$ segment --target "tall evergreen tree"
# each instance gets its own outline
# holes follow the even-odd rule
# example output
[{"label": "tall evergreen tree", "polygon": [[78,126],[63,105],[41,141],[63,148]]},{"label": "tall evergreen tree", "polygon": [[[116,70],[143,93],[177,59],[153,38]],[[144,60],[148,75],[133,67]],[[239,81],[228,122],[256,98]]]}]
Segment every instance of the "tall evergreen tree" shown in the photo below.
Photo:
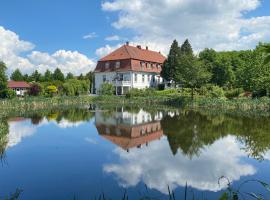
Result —
[{"label": "tall evergreen tree", "polygon": [[28,74],[24,74],[23,76],[23,80],[27,82],[31,81],[28,79],[30,79]]},{"label": "tall evergreen tree", "polygon": [[33,81],[38,82],[41,80],[41,76],[42,76],[36,69],[32,74],[30,78],[32,82]]},{"label": "tall evergreen tree", "polygon": [[78,80],[84,80],[85,79],[82,73],[81,73],[78,78]]},{"label": "tall evergreen tree", "polygon": [[48,82],[52,81],[52,72],[51,71],[47,69],[45,73],[44,74],[44,81]]},{"label": "tall evergreen tree", "polygon": [[182,45],[180,49],[181,50],[181,54],[188,55],[189,56],[193,56],[193,51],[191,45],[188,40],[187,38]]},{"label": "tall evergreen tree", "polygon": [[180,48],[177,41],[175,40],[174,40],[170,48],[170,50],[166,60],[165,61],[162,68],[161,75],[165,80],[170,81],[176,81],[175,77],[175,73],[178,68],[179,68],[179,64],[178,59],[180,55]]},{"label": "tall evergreen tree", "polygon": [[16,69],[11,75],[10,79],[14,81],[24,81],[24,78],[20,70],[18,69]]},{"label": "tall evergreen tree", "polygon": [[53,74],[53,80],[64,81],[65,79],[64,75],[59,68],[56,68]]},{"label": "tall evergreen tree", "polygon": [[4,98],[6,96],[7,84],[7,80],[8,80],[6,75],[6,71],[7,67],[6,67],[5,63],[0,61],[0,98]]},{"label": "tall evergreen tree", "polygon": [[69,79],[73,79],[74,77],[74,75],[70,72],[69,72],[66,77],[67,81]]}]

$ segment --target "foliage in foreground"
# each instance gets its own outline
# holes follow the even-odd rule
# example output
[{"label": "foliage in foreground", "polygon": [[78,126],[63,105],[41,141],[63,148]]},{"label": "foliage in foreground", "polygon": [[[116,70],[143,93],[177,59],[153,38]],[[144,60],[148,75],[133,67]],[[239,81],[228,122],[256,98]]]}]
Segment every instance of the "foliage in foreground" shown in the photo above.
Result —
[{"label": "foliage in foreground", "polygon": [[[260,185],[264,188],[269,192],[270,192],[270,185],[262,181],[258,180],[249,180],[245,181],[238,186],[240,187],[235,188],[233,187],[228,179],[224,177],[221,177],[218,182],[220,182],[220,179],[226,179],[228,182],[226,191],[222,194],[218,200],[244,200],[248,197],[255,200],[262,200],[266,199],[266,198],[259,194],[257,194],[253,192],[242,192],[241,189],[243,186],[251,182],[254,182]],[[140,196],[139,199],[142,200],[178,200],[176,199],[186,200],[190,199],[197,200],[206,200],[207,198],[208,197],[203,197],[201,198],[195,197],[193,190],[189,191],[188,184],[186,183],[183,196],[181,197],[176,196],[174,191],[171,190],[169,186],[168,187],[168,196],[167,198],[163,198],[155,195],[152,195],[148,189],[147,185],[145,185],[145,191],[143,192],[139,192]],[[23,190],[19,189],[16,189],[16,191],[8,197],[5,197],[4,200],[19,200]],[[111,200],[111,198],[104,193],[103,191],[100,195],[96,196],[91,199],[107,200]],[[121,199],[123,200],[127,200],[130,198],[126,189],[122,195]],[[75,200],[79,200],[80,199],[75,196],[71,199]]]}]

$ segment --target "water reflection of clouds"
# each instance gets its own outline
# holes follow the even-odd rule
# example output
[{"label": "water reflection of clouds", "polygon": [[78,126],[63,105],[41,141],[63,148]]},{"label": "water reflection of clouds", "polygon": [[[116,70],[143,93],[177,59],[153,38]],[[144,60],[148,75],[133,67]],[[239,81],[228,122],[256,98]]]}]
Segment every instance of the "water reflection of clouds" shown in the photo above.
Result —
[{"label": "water reflection of clouds", "polygon": [[133,149],[128,153],[118,148],[113,151],[120,157],[121,161],[119,164],[108,164],[103,167],[105,172],[115,174],[117,177],[120,185],[126,187],[137,185],[142,180],[148,187],[159,190],[161,192],[166,193],[168,184],[173,190],[178,186],[185,186],[186,182],[194,188],[202,190],[217,191],[221,189],[217,182],[219,177],[225,176],[232,181],[239,180],[241,176],[253,175],[257,172],[251,164],[241,162],[241,158],[247,155],[241,150],[240,145],[234,136],[228,136],[214,142],[212,145],[207,147],[202,150],[200,156],[195,157],[191,160],[180,152],[173,156],[165,136],[162,140],[153,142],[151,145],[143,149]]},{"label": "water reflection of clouds", "polygon": [[9,126],[8,143],[7,147],[12,147],[16,145],[21,142],[23,138],[28,137],[32,135],[36,132],[36,127],[30,123],[30,120],[26,120],[28,121],[16,122],[9,122]]},{"label": "water reflection of clouds", "polygon": [[72,122],[69,121],[65,119],[62,119],[62,120],[58,122],[54,120],[50,121],[49,121],[45,118],[44,118],[36,125],[32,124],[30,119],[26,119],[18,121],[10,121],[8,122],[9,126],[8,143],[7,147],[11,147],[15,146],[20,143],[23,139],[24,138],[29,137],[35,134],[37,130],[38,127],[42,127],[47,125],[51,123],[55,124],[58,127],[62,129],[68,128],[77,127],[85,123],[84,121]]}]

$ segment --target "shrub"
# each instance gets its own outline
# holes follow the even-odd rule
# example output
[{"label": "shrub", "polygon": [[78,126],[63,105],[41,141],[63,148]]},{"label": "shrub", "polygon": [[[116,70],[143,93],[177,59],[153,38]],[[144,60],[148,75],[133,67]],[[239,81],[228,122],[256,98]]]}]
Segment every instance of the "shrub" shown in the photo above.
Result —
[{"label": "shrub", "polygon": [[215,85],[209,84],[206,85],[201,87],[198,91],[199,95],[201,95],[207,97],[216,98],[220,98],[224,97],[224,92],[223,88],[220,87]]},{"label": "shrub", "polygon": [[55,95],[58,91],[56,86],[52,85],[48,85],[50,86],[47,86],[46,90],[47,94],[49,94],[51,96]]},{"label": "shrub", "polygon": [[99,90],[99,94],[102,95],[114,95],[115,93],[115,88],[112,84],[108,83],[103,83],[100,88]]},{"label": "shrub", "polygon": [[6,97],[7,98],[12,99],[16,97],[16,92],[15,91],[11,89],[7,89],[6,92],[7,90]]},{"label": "shrub", "polygon": [[164,90],[165,88],[165,84],[163,82],[162,84],[158,84],[158,90]]},{"label": "shrub", "polygon": [[41,85],[37,83],[33,83],[32,85],[31,83],[31,86],[28,93],[29,93],[29,95],[33,96],[37,96],[41,94],[42,93],[42,89]]},{"label": "shrub", "polygon": [[3,89],[5,90],[1,90],[0,93],[0,98],[7,98],[11,99],[16,97],[16,92],[10,89]]},{"label": "shrub", "polygon": [[144,97],[153,96],[157,93],[154,93],[157,91],[153,88],[141,89],[133,88],[131,89],[130,89],[126,95],[127,98],[134,97]]},{"label": "shrub", "polygon": [[238,97],[240,97],[238,96],[244,92],[242,88],[234,88],[236,89],[232,89],[225,92],[225,96],[229,99],[230,99]]}]

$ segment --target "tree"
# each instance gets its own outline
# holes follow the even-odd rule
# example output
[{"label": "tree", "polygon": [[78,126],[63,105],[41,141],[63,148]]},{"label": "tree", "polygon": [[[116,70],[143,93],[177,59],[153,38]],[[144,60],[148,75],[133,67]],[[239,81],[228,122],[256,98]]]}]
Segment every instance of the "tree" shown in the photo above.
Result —
[{"label": "tree", "polygon": [[35,70],[30,77],[31,81],[39,82],[41,79],[41,74],[36,70]]},{"label": "tree", "polygon": [[12,73],[10,78],[12,79],[10,80],[17,81],[24,81],[24,77],[19,69],[17,69]]},{"label": "tree", "polygon": [[29,82],[29,75],[28,74],[24,74],[23,76],[23,80],[27,82]]},{"label": "tree", "polygon": [[216,62],[218,54],[217,53],[214,49],[209,49],[207,48],[205,49],[199,53],[199,59],[205,66],[209,71],[213,71],[212,70],[214,66],[215,61]]},{"label": "tree", "polygon": [[5,98],[7,90],[7,80],[8,80],[5,72],[6,72],[7,67],[6,67],[5,63],[0,61],[0,98]]},{"label": "tree", "polygon": [[266,52],[266,58],[265,56],[264,64],[266,64],[270,63],[270,44],[265,44],[267,45],[263,45],[263,50],[265,54]]},{"label": "tree", "polygon": [[56,68],[53,74],[53,80],[55,80],[64,81],[65,79],[64,75],[59,68]]},{"label": "tree", "polygon": [[85,79],[82,73],[81,73],[78,78],[78,80],[84,80]]},{"label": "tree", "polygon": [[188,40],[187,38],[182,45],[180,49],[181,53],[182,54],[190,56],[193,56],[193,51],[191,45]]},{"label": "tree", "polygon": [[194,90],[196,87],[200,87],[205,83],[211,78],[211,73],[208,72],[205,66],[205,65],[194,56],[192,48],[188,41],[189,40],[186,40],[181,47],[181,54],[179,58],[179,67],[177,71],[176,72],[177,78],[179,81],[180,79],[183,84],[192,89],[192,99],[194,96]]},{"label": "tree", "polygon": [[48,82],[52,81],[52,72],[51,71],[47,69],[44,75],[44,81]]},{"label": "tree", "polygon": [[176,70],[179,68],[179,64],[178,59],[180,55],[181,52],[179,46],[178,47],[178,43],[175,39],[172,44],[167,58],[164,63],[162,68],[161,75],[165,80],[170,81],[175,81],[179,79],[176,79],[175,74]]},{"label": "tree", "polygon": [[69,72],[66,77],[66,80],[73,79],[74,79],[74,75],[70,72]]},{"label": "tree", "polygon": [[212,71],[213,74],[211,82],[217,85],[222,87],[225,86],[232,86],[235,80],[235,76],[231,63],[229,59],[223,56],[219,56],[217,60],[214,64]]}]

